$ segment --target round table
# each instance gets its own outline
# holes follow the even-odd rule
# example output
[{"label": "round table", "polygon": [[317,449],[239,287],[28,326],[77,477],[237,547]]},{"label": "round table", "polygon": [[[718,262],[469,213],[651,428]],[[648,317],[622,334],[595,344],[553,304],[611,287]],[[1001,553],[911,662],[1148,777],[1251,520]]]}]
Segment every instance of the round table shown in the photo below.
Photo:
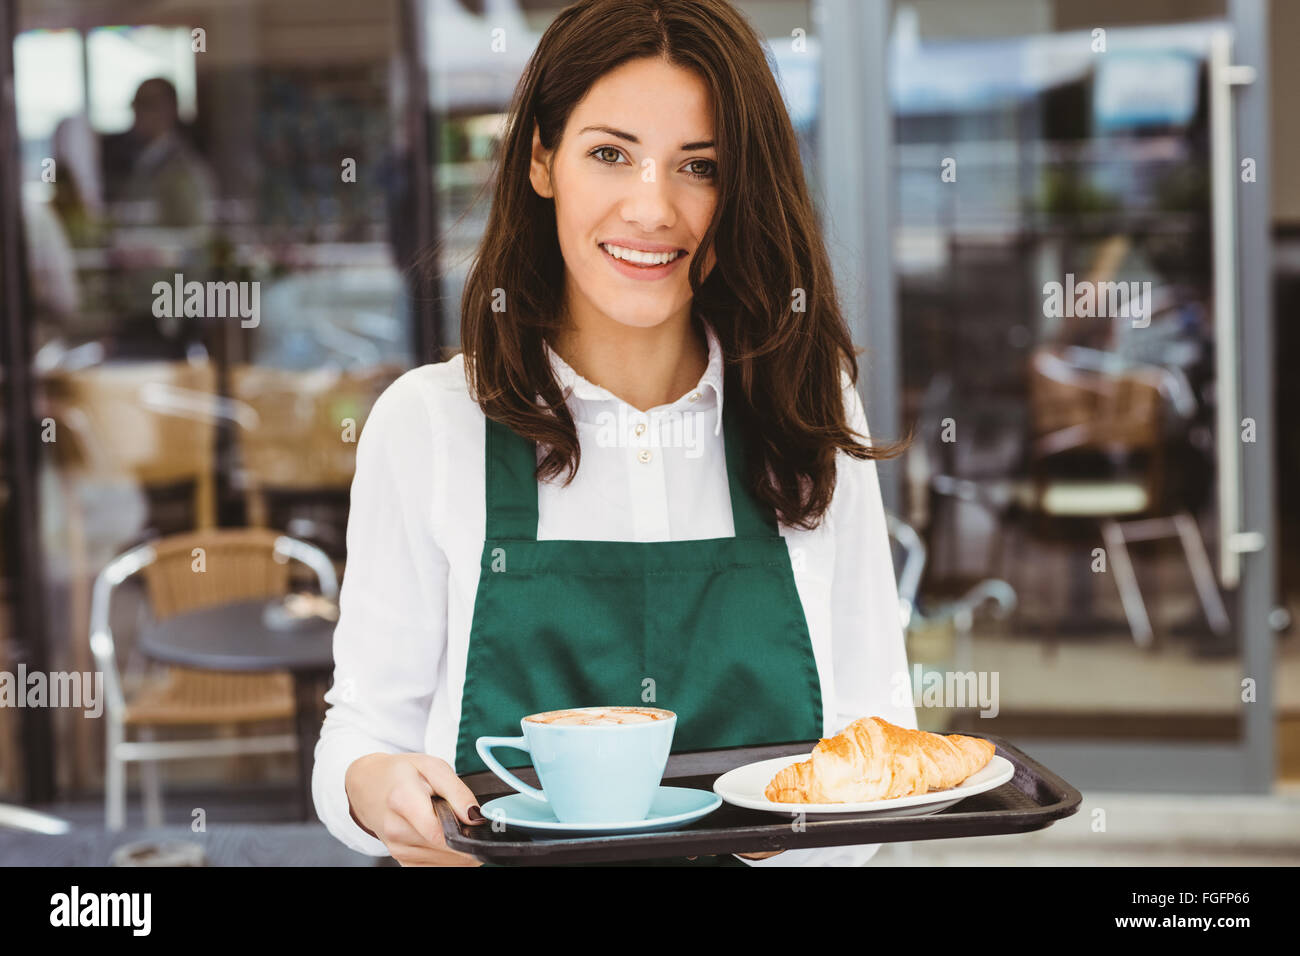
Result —
[{"label": "round table", "polygon": [[293,676],[296,730],[299,742],[299,792],[301,820],[316,820],[311,792],[311,780],[314,749],[324,717],[324,693],[328,689],[333,670],[332,637],[337,622],[316,616],[293,620],[289,627],[271,627],[263,618],[268,606],[282,603],[279,598],[227,603],[178,614],[144,627],[137,643],[142,654],[161,662],[197,669],[251,672],[288,671]]}]

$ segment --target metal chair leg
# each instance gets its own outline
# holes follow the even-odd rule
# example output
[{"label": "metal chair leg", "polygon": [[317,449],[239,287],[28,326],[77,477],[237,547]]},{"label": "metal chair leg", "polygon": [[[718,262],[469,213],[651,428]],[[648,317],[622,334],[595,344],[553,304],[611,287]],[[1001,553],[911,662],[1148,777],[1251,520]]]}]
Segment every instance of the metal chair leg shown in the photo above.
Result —
[{"label": "metal chair leg", "polygon": [[[160,761],[155,759],[144,759],[139,762],[141,775],[146,827],[157,828],[163,825]],[[140,740],[153,741],[156,735],[153,727],[144,726],[139,729]]]},{"label": "metal chair leg", "polygon": [[1153,634],[1136,576],[1129,556],[1120,524],[1112,519],[1102,523],[1101,530],[1116,583],[1135,643],[1146,650],[1153,645]]},{"label": "metal chair leg", "polygon": [[126,775],[125,761],[119,756],[117,750],[124,737],[124,729],[122,724],[110,718],[106,723],[105,803],[106,829],[110,831],[122,831],[125,826]]},{"label": "metal chair leg", "polygon": [[1218,588],[1216,580],[1195,520],[1190,513],[1183,511],[1173,516],[1202,608],[1213,631],[1220,636],[1228,635],[1231,628],[1227,612]]}]

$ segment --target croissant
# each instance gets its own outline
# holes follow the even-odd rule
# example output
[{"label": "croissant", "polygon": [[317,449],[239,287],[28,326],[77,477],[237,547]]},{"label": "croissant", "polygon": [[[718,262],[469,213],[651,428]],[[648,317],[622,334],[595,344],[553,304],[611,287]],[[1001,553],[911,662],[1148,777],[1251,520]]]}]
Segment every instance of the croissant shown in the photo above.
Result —
[{"label": "croissant", "polygon": [[819,740],[809,759],[785,767],[775,775],[763,792],[769,801],[788,803],[845,803],[866,802],[915,795],[955,786],[988,764],[996,748],[991,741],[963,735],[943,735],[897,726],[875,716],[855,720],[836,736]]}]

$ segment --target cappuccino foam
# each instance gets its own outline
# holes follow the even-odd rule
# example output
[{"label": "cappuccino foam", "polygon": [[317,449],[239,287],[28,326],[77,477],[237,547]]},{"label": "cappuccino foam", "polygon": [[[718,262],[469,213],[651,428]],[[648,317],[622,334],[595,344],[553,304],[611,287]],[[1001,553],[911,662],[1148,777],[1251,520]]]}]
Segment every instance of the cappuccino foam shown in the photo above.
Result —
[{"label": "cappuccino foam", "polygon": [[666,719],[673,716],[672,712],[654,708],[623,706],[607,706],[603,707],[575,708],[547,712],[531,715],[524,719],[532,722],[553,725],[582,725],[586,726],[621,725],[649,722]]}]

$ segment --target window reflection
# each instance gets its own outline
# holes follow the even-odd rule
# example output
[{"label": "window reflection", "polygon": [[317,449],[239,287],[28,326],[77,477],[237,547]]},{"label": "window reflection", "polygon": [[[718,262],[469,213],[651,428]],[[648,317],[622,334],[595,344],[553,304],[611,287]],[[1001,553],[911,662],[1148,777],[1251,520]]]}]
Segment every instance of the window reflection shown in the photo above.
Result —
[{"label": "window reflection", "polygon": [[[922,592],[937,602],[991,576],[1009,581],[1020,599],[1009,622],[980,621],[969,634],[929,635],[917,651],[927,667],[943,670],[958,660],[1002,674],[1002,713],[976,728],[997,733],[1089,737],[1138,735],[1237,738],[1240,701],[1213,688],[1235,682],[1238,639],[1207,551],[1217,545],[1213,296],[1206,77],[1210,24],[1108,29],[1106,56],[1097,56],[1089,30],[982,37],[918,36],[915,16],[897,17],[891,82],[897,140],[895,261],[899,276],[905,417],[926,437],[907,466],[909,519],[924,532],[933,556]],[[956,726],[971,715],[945,715]]]},{"label": "window reflection", "polygon": [[[202,529],[262,526],[290,533],[322,548],[341,571],[356,442],[377,394],[414,362],[417,337],[405,270],[413,258],[406,58],[395,1],[326,10],[306,0],[265,4],[195,4],[166,8],[125,1],[88,10],[30,0],[20,4],[15,48],[15,95],[20,136],[36,410],[41,424],[42,549],[52,669],[92,670],[87,631],[91,581],[110,560],[139,542]],[[103,752],[102,726],[55,713],[60,780],[79,786],[98,771],[89,754]],[[149,600],[127,587],[113,610],[125,655]],[[182,761],[175,772],[226,776],[235,764],[206,768]],[[278,772],[293,775],[292,761],[279,759]]]}]

